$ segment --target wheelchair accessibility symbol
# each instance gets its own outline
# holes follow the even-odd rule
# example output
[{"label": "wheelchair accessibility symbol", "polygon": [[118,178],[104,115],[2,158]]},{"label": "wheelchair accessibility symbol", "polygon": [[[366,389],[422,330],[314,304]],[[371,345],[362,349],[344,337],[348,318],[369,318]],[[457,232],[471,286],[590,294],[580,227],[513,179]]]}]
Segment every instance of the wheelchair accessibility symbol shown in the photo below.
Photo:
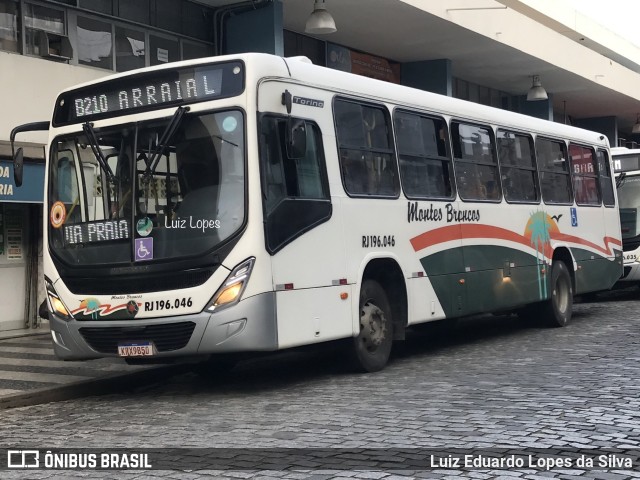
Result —
[{"label": "wheelchair accessibility symbol", "polygon": [[153,237],[148,237],[146,238],[141,238],[135,239],[135,261],[144,261],[153,259]]}]

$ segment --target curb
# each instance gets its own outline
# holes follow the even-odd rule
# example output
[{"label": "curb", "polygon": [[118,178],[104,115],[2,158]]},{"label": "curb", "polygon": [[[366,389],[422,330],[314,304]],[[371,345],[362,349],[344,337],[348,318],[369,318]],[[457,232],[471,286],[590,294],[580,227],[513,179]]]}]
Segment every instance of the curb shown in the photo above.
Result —
[{"label": "curb", "polygon": [[81,381],[59,386],[28,391],[0,397],[0,410],[37,405],[47,403],[69,400],[84,397],[106,395],[136,388],[158,382],[168,377],[190,371],[192,366],[188,364],[179,364],[177,365],[159,366],[136,372],[115,374],[105,377]]}]

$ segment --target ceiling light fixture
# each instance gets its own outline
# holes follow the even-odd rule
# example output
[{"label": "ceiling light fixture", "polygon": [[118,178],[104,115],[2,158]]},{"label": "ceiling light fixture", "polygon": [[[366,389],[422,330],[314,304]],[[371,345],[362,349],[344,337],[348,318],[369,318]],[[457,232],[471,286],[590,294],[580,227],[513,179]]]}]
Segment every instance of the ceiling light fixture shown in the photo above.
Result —
[{"label": "ceiling light fixture", "polygon": [[307,20],[305,28],[305,33],[318,34],[327,34],[335,32],[337,30],[335,22],[331,14],[326,9],[325,0],[315,0],[313,11]]},{"label": "ceiling light fixture", "polygon": [[533,81],[532,86],[527,95],[527,101],[532,101],[547,100],[548,96],[546,90],[542,86],[540,80],[540,75],[533,75]]}]

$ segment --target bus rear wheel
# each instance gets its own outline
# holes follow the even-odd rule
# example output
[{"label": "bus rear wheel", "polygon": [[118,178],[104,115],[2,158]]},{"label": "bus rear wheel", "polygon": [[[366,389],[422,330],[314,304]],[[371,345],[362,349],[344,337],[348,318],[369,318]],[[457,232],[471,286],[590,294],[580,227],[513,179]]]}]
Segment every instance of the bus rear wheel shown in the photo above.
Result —
[{"label": "bus rear wheel", "polygon": [[359,308],[359,317],[360,331],[353,341],[352,358],[354,366],[360,371],[371,372],[382,370],[388,362],[393,342],[393,328],[392,313],[386,293],[380,284],[374,280],[368,279],[363,282],[360,293]]},{"label": "bus rear wheel", "polygon": [[572,314],[573,294],[571,276],[565,263],[561,261],[553,261],[551,271],[551,280],[550,284],[551,292],[550,299],[545,304],[544,309],[545,319],[550,326],[557,327],[564,327],[570,322]]}]

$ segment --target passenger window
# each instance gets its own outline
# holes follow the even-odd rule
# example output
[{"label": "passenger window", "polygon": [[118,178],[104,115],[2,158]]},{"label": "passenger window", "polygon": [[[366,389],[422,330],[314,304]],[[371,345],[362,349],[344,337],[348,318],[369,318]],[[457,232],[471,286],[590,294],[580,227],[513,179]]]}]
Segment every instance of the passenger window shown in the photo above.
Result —
[{"label": "passenger window", "polygon": [[396,198],[399,194],[399,182],[396,161],[390,134],[391,130],[387,110],[383,107],[364,105],[350,101],[337,99],[334,103],[334,110],[340,158],[340,163],[345,190],[349,195],[391,197]]},{"label": "passenger window", "polygon": [[510,202],[539,203],[540,197],[532,136],[499,129],[497,135],[498,155],[500,166],[503,192],[506,200]]},{"label": "passenger window", "polygon": [[602,197],[604,205],[608,207],[612,207],[615,206],[615,199],[614,195],[609,157],[606,151],[598,148],[596,155],[598,166],[599,180]]},{"label": "passenger window", "polygon": [[268,251],[273,254],[307,231],[329,219],[332,212],[321,133],[318,126],[308,121],[304,122],[306,133],[306,153],[304,157],[293,159],[288,157],[286,145],[287,119],[281,117],[265,116],[262,120],[262,132],[260,145],[262,185],[264,203],[266,243]]},{"label": "passenger window", "polygon": [[541,188],[543,201],[548,204],[571,204],[573,200],[571,187],[570,172],[567,157],[566,145],[561,141],[557,141],[541,138],[536,138],[536,154],[538,161]]},{"label": "passenger window", "polygon": [[571,143],[569,146],[569,151],[572,169],[572,175],[575,200],[578,205],[588,205],[599,206],[601,202],[598,185],[597,168],[593,149],[577,145]]},{"label": "passenger window", "polygon": [[490,127],[481,126],[452,122],[451,128],[457,187],[461,198],[465,200],[500,201],[501,193],[493,132]]},{"label": "passenger window", "polygon": [[446,123],[441,119],[428,117],[412,113],[397,111],[394,116],[394,121],[402,184],[405,193],[408,198],[450,199],[453,195],[452,174],[452,164],[449,150]]}]

